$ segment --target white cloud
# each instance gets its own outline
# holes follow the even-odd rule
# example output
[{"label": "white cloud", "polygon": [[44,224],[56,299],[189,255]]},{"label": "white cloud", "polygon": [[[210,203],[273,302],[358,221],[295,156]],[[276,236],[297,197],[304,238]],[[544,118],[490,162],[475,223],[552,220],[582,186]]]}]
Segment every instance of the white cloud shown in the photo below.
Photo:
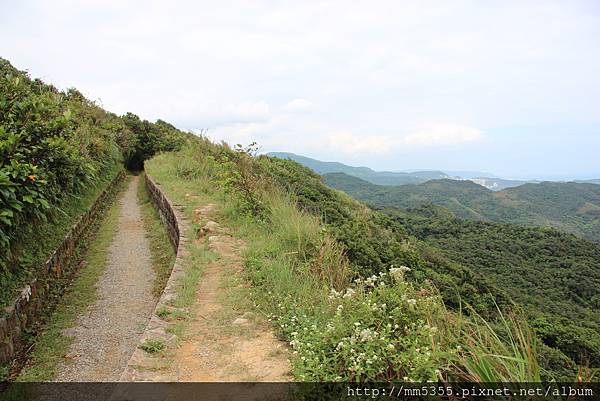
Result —
[{"label": "white cloud", "polygon": [[388,135],[358,135],[348,131],[333,133],[327,137],[327,143],[331,148],[348,153],[366,153],[379,154],[392,152],[402,150],[407,150],[422,149],[432,147],[454,146],[472,142],[481,141],[484,137],[481,131],[475,128],[462,125],[450,124],[431,124],[425,128],[409,134],[396,136]]},{"label": "white cloud", "polygon": [[426,128],[410,134],[400,139],[397,143],[411,147],[442,146],[453,145],[457,145],[470,142],[479,141],[483,139],[482,133],[479,129],[463,125],[447,124],[433,124]]},{"label": "white cloud", "polygon": [[[379,164],[379,168],[395,168],[394,152],[403,149],[421,149],[404,155],[401,162],[428,166],[440,162],[437,152],[454,145],[455,159],[466,164],[484,153],[461,149],[455,145],[481,142],[482,133],[473,127],[485,128],[485,135],[498,148],[514,149],[514,141],[542,142],[548,127],[564,127],[556,135],[570,135],[573,126],[586,127],[598,145],[597,127],[600,123],[597,100],[600,95],[600,56],[597,39],[600,35],[600,10],[596,1],[495,2],[426,0],[422,2],[401,1],[349,2],[345,0],[286,2],[232,0],[226,4],[189,0],[172,1],[60,0],[0,1],[0,38],[0,54],[19,67],[62,88],[74,86],[115,113],[130,111],[148,119],[162,118],[184,129],[207,128],[218,139],[261,142],[267,150],[287,150],[327,156],[334,149],[346,149],[347,158],[362,153],[386,155],[361,162]],[[581,157],[565,157],[561,144],[540,156],[563,160],[564,169]],[[539,154],[537,146],[521,146],[523,154]],[[496,165],[503,169],[507,164],[498,153]],[[533,163],[528,156],[512,164],[520,164]],[[459,121],[462,125],[430,123]],[[587,168],[600,169],[599,161]],[[490,155],[480,157],[488,164]],[[480,168],[494,170],[494,164]]]},{"label": "white cloud", "polygon": [[270,116],[270,106],[264,101],[260,101],[256,102],[246,102],[239,104],[231,104],[225,107],[224,117],[237,122],[248,122],[267,121]]},{"label": "white cloud", "polygon": [[390,151],[392,143],[391,142],[392,138],[384,136],[370,135],[372,136],[360,136],[348,131],[337,132],[327,136],[327,144],[330,148],[348,153],[384,153]]},{"label": "white cloud", "polygon": [[282,106],[282,110],[287,112],[296,113],[301,112],[305,112],[311,109],[312,107],[312,102],[309,101],[305,99],[294,99]]}]

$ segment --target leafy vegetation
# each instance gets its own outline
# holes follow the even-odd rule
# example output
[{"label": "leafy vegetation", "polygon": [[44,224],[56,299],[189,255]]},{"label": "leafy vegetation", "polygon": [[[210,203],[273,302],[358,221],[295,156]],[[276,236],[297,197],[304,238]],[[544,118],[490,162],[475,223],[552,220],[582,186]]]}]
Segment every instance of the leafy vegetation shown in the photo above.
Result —
[{"label": "leafy vegetation", "polygon": [[470,181],[444,180],[433,180],[418,185],[384,186],[375,185],[355,177],[341,173],[325,174],[324,179],[327,184],[375,207],[413,208],[431,204],[445,207],[457,217],[465,219],[500,222],[543,227],[551,227],[583,237],[596,242],[600,241],[600,186],[592,183],[576,183],[544,182],[536,184],[526,184],[500,191],[494,192]]},{"label": "leafy vegetation", "polygon": [[138,167],[156,152],[175,149],[183,145],[189,136],[163,121],[151,123],[131,114],[121,117],[105,111],[74,89],[61,91],[12,67],[8,61],[0,58],[0,301],[3,305],[14,297],[13,290],[32,277],[59,243],[80,214],[88,208],[96,196],[119,171],[124,163],[130,167]]},{"label": "leafy vegetation", "polygon": [[139,347],[143,350],[147,352],[152,354],[157,353],[161,351],[165,348],[166,345],[164,341],[160,339],[146,339]]}]

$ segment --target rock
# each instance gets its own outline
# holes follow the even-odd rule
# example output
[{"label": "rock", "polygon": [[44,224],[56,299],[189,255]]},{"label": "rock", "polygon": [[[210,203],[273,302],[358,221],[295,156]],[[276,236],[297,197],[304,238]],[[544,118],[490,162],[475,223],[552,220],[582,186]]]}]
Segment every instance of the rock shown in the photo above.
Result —
[{"label": "rock", "polygon": [[201,230],[204,234],[216,232],[218,230],[219,226],[219,224],[213,221],[208,221],[201,229]]},{"label": "rock", "polygon": [[247,325],[249,323],[248,319],[246,319],[241,317],[236,319],[235,319],[232,324],[235,325]]}]

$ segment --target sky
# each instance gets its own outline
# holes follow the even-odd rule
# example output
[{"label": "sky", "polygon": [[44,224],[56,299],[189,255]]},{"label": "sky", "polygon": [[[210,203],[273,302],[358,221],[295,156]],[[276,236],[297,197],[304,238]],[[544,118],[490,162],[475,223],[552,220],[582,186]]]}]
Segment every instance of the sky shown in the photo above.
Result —
[{"label": "sky", "polygon": [[148,120],[164,119],[183,129],[198,132],[208,128],[207,135],[214,140],[245,144],[256,141],[264,151],[288,151],[315,158],[384,170],[428,169],[488,171],[507,178],[600,178],[600,1],[588,1],[346,1],[216,1],[0,0],[0,55],[17,67],[60,88],[75,87],[110,111],[121,114],[130,111]]}]

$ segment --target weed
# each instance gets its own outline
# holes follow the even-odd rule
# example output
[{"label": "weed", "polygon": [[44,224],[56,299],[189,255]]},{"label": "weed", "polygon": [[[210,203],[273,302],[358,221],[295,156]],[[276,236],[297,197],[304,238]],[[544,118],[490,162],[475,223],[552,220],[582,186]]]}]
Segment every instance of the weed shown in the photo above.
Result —
[{"label": "weed", "polygon": [[154,354],[158,353],[163,350],[166,346],[165,342],[161,339],[147,339],[138,347],[141,349],[149,353]]}]

